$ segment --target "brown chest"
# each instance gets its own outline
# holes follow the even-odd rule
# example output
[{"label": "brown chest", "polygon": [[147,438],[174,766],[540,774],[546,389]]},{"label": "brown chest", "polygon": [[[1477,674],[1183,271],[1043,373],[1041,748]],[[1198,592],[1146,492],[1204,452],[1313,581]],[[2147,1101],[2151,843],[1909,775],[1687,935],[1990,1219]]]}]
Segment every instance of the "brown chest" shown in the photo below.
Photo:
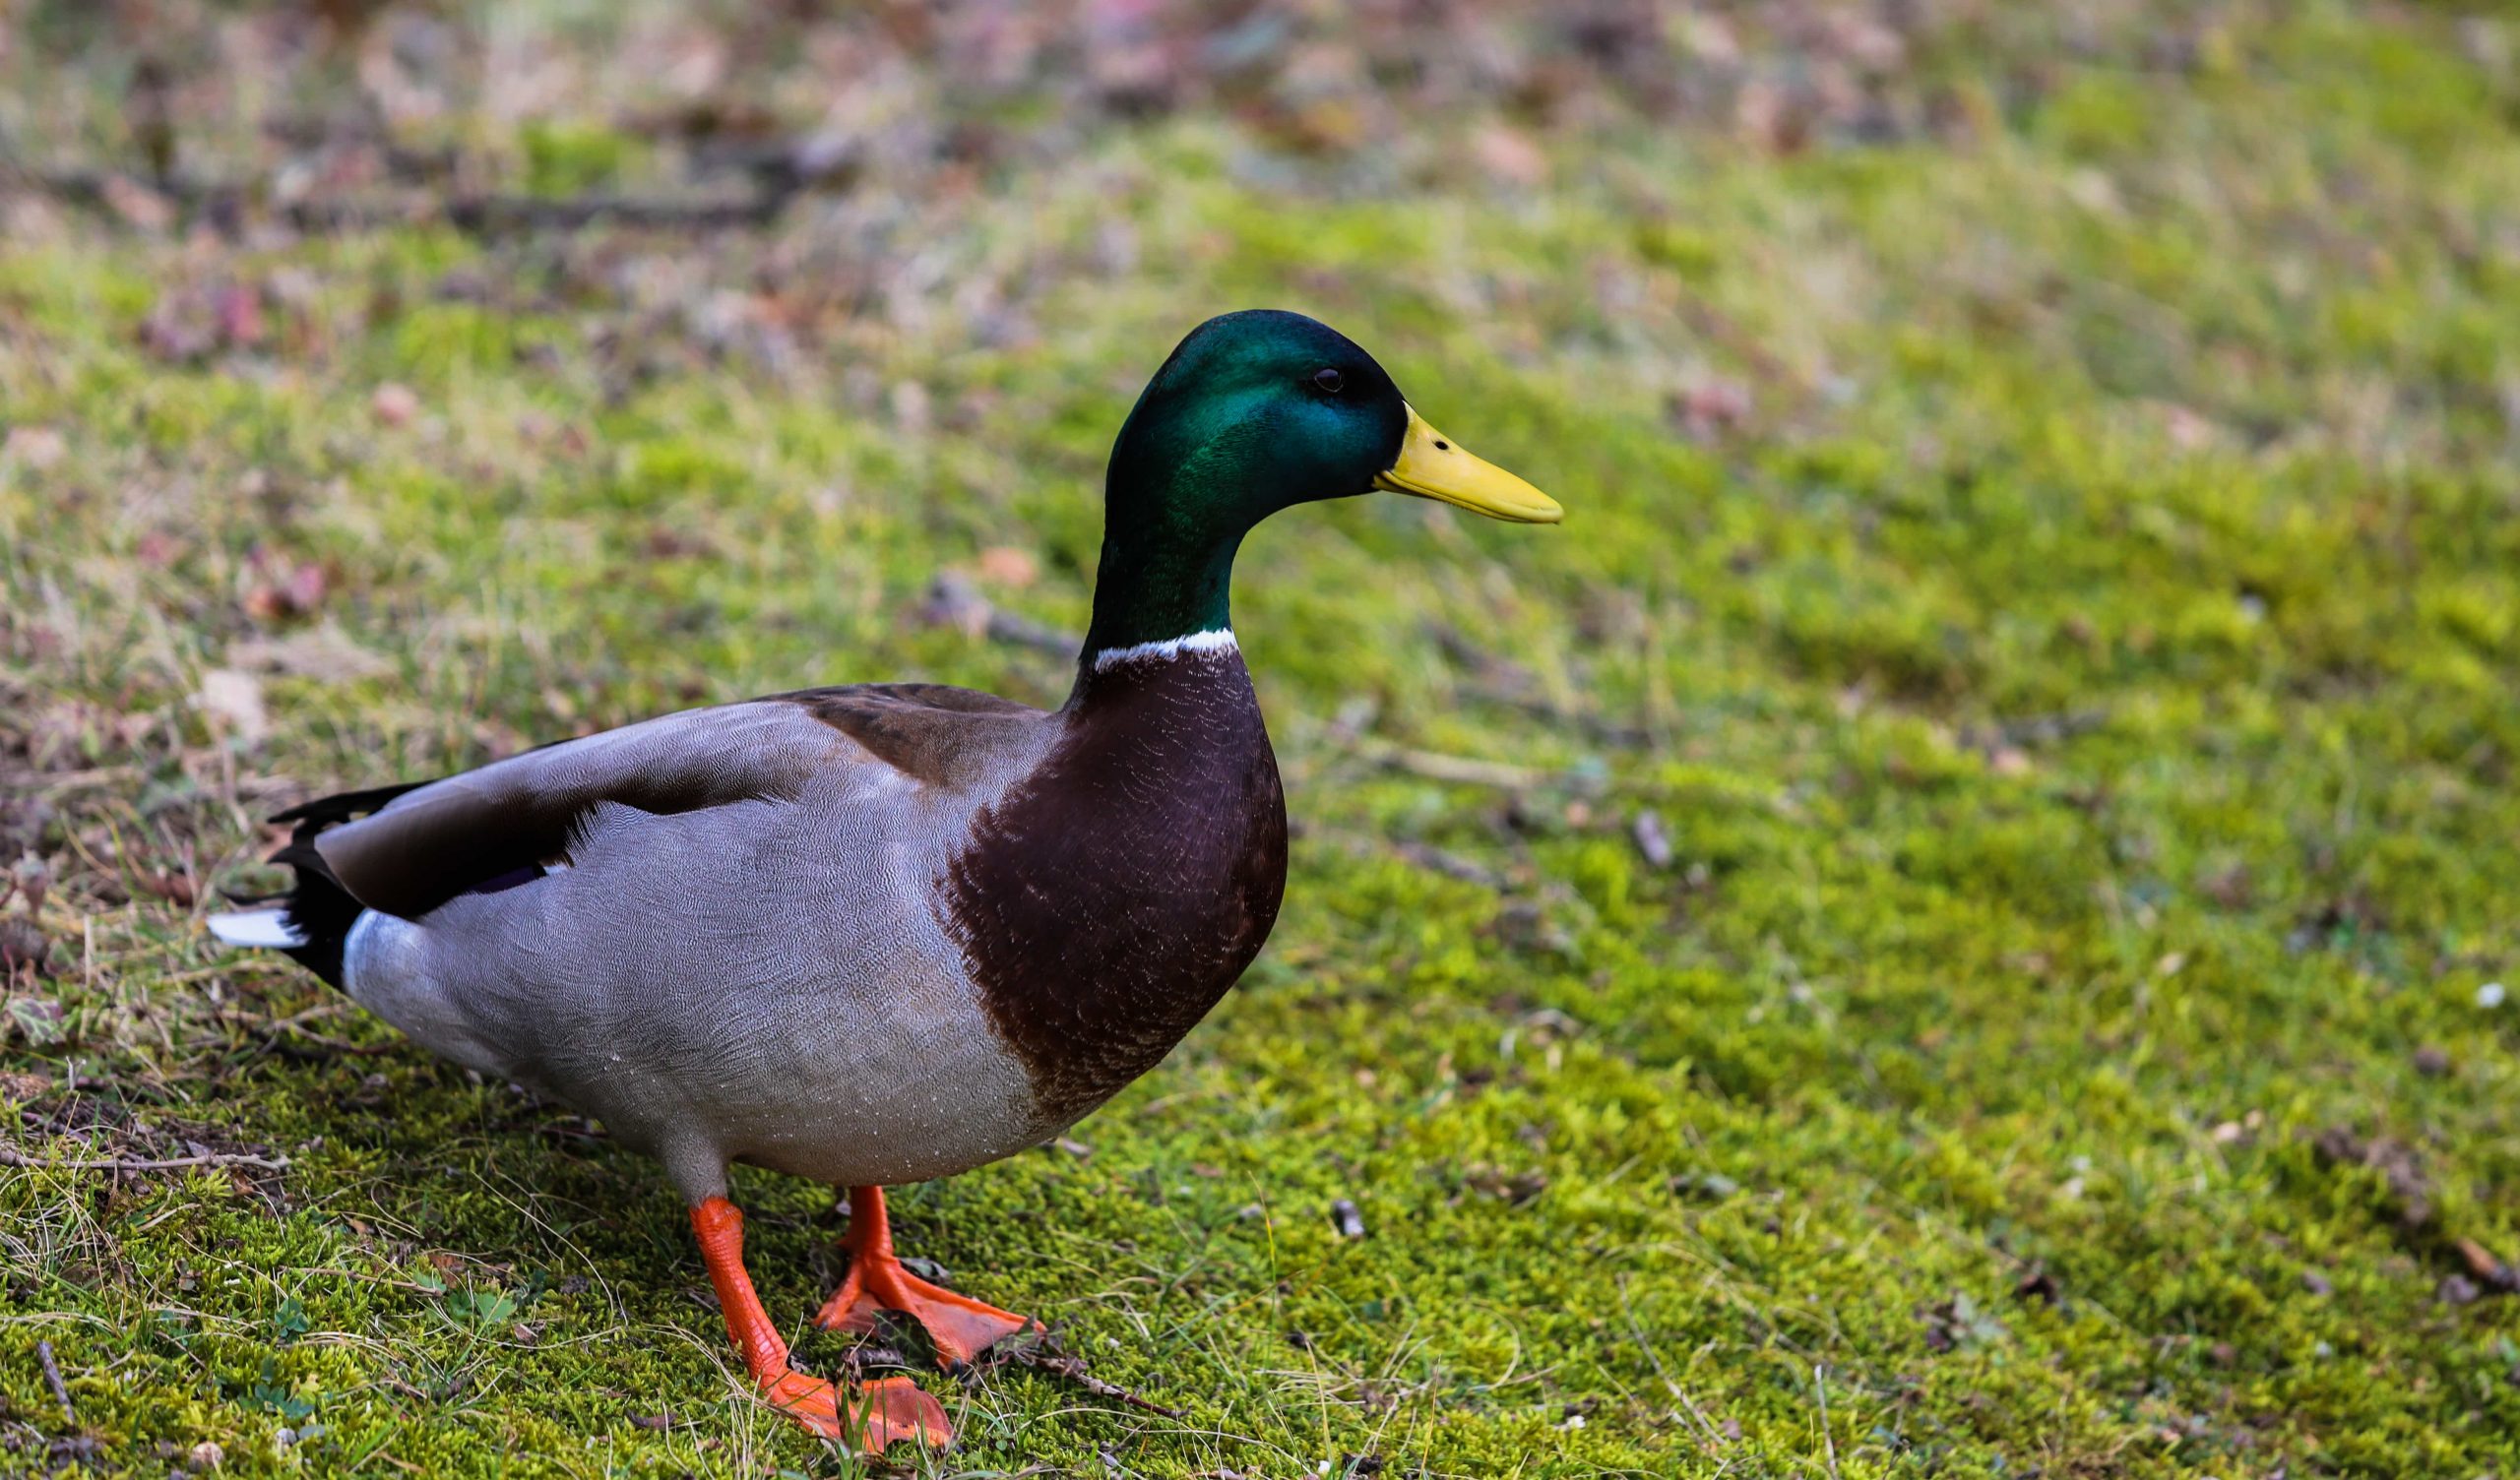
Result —
[{"label": "brown chest", "polygon": [[1093,676],[1063,718],[1066,731],[1037,771],[980,816],[944,881],[948,919],[995,1030],[1024,1063],[1045,1124],[1065,1127],[1157,1064],[1231,986],[1263,946],[1281,905],[1286,866],[1285,813],[1279,777],[1248,673],[1230,648],[1126,663]]}]

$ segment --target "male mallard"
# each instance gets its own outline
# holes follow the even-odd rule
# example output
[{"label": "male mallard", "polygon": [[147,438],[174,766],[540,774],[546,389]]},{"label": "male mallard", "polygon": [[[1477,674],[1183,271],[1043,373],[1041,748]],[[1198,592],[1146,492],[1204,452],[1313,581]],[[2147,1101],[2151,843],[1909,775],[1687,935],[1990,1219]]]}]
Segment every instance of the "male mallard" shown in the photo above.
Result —
[{"label": "male mallard", "polygon": [[1094,610],[1071,697],[1055,711],[926,683],[827,687],[677,713],[545,748],[437,781],[327,797],[285,812],[295,887],[279,905],[211,920],[221,940],[284,950],[437,1054],[572,1104],[662,1160],[684,1197],[732,1339],[771,1402],[816,1431],[879,1451],[893,1440],[949,1441],[943,1409],[906,1377],[843,1388],[788,1368],[787,1346],[750,1285],[724,1169],[736,1159],[850,1189],[849,1273],[817,1322],[862,1331],[882,1309],[915,1318],[951,1365],[1033,1323],[912,1276],[893,1253],[881,1188],[967,1171],[1052,1139],[1157,1064],[1228,989],[1262,947],[1280,908],[1288,848],[1281,786],[1257,700],[1228,624],[1229,568],[1242,537],[1264,517],[1294,504],[1385,488],[1526,524],[1557,522],[1560,506],[1519,478],[1465,452],[1420,419],[1373,358],[1330,328],[1294,313],[1256,310],[1214,318],[1182,340],[1142,395],[1112,449]]}]

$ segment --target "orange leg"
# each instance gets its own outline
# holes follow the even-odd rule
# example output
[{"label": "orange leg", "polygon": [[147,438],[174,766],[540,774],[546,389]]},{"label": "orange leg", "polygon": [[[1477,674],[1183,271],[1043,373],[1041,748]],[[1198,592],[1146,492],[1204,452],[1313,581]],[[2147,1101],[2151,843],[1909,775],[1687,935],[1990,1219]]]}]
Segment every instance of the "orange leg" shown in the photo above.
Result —
[{"label": "orange leg", "polygon": [[852,1261],[843,1283],[815,1318],[819,1326],[863,1332],[874,1329],[878,1310],[907,1313],[926,1330],[942,1363],[950,1369],[967,1363],[995,1342],[1038,1326],[1031,1318],[1001,1310],[922,1280],[906,1270],[894,1252],[882,1188],[870,1186],[850,1189],[850,1223],[845,1240]]},{"label": "orange leg", "polygon": [[938,1402],[906,1377],[891,1377],[844,1390],[824,1380],[789,1370],[788,1345],[764,1311],[742,1262],[742,1214],[729,1201],[712,1197],[692,1208],[692,1221],[732,1340],[770,1403],[824,1438],[855,1441],[865,1455],[880,1455],[891,1443],[908,1439],[939,1448],[951,1442],[951,1428]]}]

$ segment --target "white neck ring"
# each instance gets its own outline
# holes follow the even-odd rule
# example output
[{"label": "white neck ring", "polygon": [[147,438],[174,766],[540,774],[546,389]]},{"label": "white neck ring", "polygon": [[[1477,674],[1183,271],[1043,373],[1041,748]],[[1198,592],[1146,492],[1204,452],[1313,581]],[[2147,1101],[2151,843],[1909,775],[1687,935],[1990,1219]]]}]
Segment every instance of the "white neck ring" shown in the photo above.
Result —
[{"label": "white neck ring", "polygon": [[1219,628],[1174,638],[1099,650],[1092,655],[1091,666],[1094,672],[1102,672],[1123,664],[1173,659],[1186,654],[1239,650],[1236,639],[1230,629]]}]

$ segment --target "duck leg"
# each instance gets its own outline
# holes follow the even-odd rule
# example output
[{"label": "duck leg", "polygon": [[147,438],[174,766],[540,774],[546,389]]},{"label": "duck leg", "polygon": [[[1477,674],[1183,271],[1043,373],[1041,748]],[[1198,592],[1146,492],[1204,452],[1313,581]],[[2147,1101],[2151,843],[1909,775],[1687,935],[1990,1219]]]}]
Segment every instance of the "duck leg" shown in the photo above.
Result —
[{"label": "duck leg", "polygon": [[902,1311],[925,1328],[942,1364],[949,1369],[964,1365],[996,1341],[1039,1326],[1031,1318],[1004,1311],[911,1275],[895,1255],[882,1187],[850,1188],[850,1221],[845,1244],[852,1259],[845,1280],[815,1319],[825,1328],[871,1331],[878,1310]]},{"label": "duck leg", "polygon": [[939,1448],[951,1442],[951,1428],[939,1403],[906,1377],[891,1377],[848,1388],[788,1368],[788,1346],[763,1309],[742,1262],[742,1213],[723,1197],[710,1197],[691,1209],[693,1225],[731,1338],[768,1402],[824,1438],[854,1442],[865,1455],[880,1455],[894,1441],[909,1440]]}]

